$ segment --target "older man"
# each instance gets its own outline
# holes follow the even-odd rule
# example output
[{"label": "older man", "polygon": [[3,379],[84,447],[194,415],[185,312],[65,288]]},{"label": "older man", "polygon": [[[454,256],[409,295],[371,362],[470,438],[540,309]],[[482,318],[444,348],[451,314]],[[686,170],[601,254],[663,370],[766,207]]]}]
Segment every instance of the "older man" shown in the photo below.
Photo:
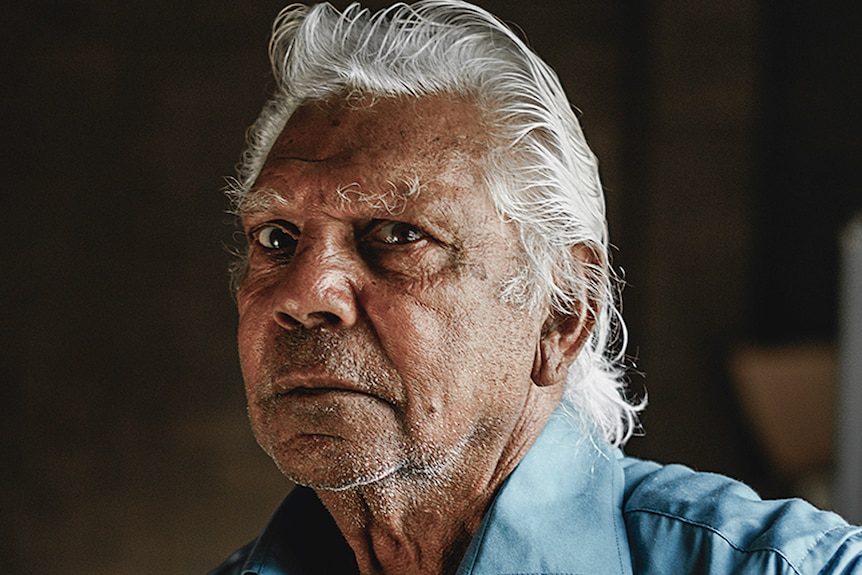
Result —
[{"label": "older man", "polygon": [[862,531],[800,502],[762,502],[745,487],[724,478],[625,458],[617,448],[631,435],[640,405],[626,401],[620,364],[622,323],[615,304],[615,279],[609,266],[603,199],[595,161],[555,75],[518,38],[485,11],[455,0],[430,0],[373,14],[354,6],[340,14],[327,5],[286,8],[275,23],[271,54],[278,90],[250,132],[248,150],[231,193],[248,240],[248,251],[236,270],[240,353],[253,432],[284,474],[298,484],[257,540],[238,552],[214,573],[306,574],[665,573],[806,573],[862,571]]}]

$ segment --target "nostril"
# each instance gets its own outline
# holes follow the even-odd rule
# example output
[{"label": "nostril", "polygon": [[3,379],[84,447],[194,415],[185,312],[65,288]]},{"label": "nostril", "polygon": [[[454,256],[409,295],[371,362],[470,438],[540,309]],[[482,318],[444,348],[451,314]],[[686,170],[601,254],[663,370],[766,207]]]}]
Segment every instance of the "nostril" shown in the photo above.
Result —
[{"label": "nostril", "polygon": [[278,322],[282,327],[290,329],[302,327],[302,322],[296,319],[288,313],[280,312],[276,312],[276,318]]},{"label": "nostril", "polygon": [[283,312],[276,312],[276,320],[283,328],[288,329],[322,327],[337,327],[343,324],[342,320],[337,314],[322,311],[320,312],[314,312],[302,319],[298,319],[289,313]]},{"label": "nostril", "polygon": [[342,322],[341,318],[337,315],[333,313],[329,312],[317,312],[313,314],[319,317],[323,325],[332,327],[340,325]]}]

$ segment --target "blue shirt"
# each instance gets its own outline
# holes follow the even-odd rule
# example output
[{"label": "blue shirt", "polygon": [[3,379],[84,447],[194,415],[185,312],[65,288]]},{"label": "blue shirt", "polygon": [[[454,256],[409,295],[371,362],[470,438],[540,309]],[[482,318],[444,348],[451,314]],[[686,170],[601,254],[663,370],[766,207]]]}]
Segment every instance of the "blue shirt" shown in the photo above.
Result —
[{"label": "blue shirt", "polygon": [[[764,501],[743,484],[716,474],[698,473],[679,465],[665,466],[630,458],[590,435],[568,415],[557,411],[523,460],[504,482],[463,557],[457,575],[752,574],[862,574],[862,528],[850,526],[835,514],[818,510],[801,500]],[[358,574],[353,554],[326,510],[311,490],[297,487],[284,501],[260,537],[234,555],[211,575],[246,574],[269,575]]]}]

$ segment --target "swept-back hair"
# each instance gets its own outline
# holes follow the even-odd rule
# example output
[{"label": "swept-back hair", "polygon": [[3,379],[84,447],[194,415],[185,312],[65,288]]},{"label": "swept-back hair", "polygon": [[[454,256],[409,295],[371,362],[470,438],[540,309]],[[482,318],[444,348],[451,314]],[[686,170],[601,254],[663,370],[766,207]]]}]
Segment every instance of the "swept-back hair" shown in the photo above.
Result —
[{"label": "swept-back hair", "polygon": [[610,266],[604,198],[595,157],[586,143],[579,123],[555,73],[508,28],[488,12],[460,0],[422,0],[411,5],[398,4],[374,14],[354,3],[341,14],[329,4],[287,6],[275,20],[269,50],[277,89],[248,133],[247,147],[229,193],[237,212],[241,212],[267,155],[291,114],[303,103],[352,94],[374,97],[420,97],[440,93],[469,98],[480,112],[494,144],[484,157],[485,183],[501,216],[517,225],[523,250],[522,273],[502,288],[503,297],[514,304],[529,307],[542,306],[558,316],[590,314],[594,330],[569,372],[564,403],[585,415],[612,445],[623,444],[635,430],[642,403],[632,403],[626,396],[624,365],[625,327],[618,309],[619,282]]}]

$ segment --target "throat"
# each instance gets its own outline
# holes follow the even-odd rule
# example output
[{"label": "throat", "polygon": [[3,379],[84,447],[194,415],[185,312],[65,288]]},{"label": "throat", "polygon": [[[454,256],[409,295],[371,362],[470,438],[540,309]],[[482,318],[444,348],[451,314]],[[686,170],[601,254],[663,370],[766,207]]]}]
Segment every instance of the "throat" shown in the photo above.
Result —
[{"label": "throat", "polygon": [[472,497],[451,497],[452,492],[445,488],[425,486],[419,491],[376,484],[373,489],[368,486],[344,491],[320,491],[318,495],[333,517],[355,555],[360,572],[364,575],[400,574],[409,575],[446,575],[455,573],[493,495],[488,493],[474,493]]},{"label": "throat", "polygon": [[[361,573],[399,574],[412,575],[454,575],[473,535],[462,528],[448,538],[449,542],[443,547],[426,545],[430,541],[423,538],[419,541],[403,539],[387,531],[372,529],[370,533],[369,550],[371,554],[368,562],[359,561]],[[367,566],[371,568],[366,571],[363,567]]]}]

